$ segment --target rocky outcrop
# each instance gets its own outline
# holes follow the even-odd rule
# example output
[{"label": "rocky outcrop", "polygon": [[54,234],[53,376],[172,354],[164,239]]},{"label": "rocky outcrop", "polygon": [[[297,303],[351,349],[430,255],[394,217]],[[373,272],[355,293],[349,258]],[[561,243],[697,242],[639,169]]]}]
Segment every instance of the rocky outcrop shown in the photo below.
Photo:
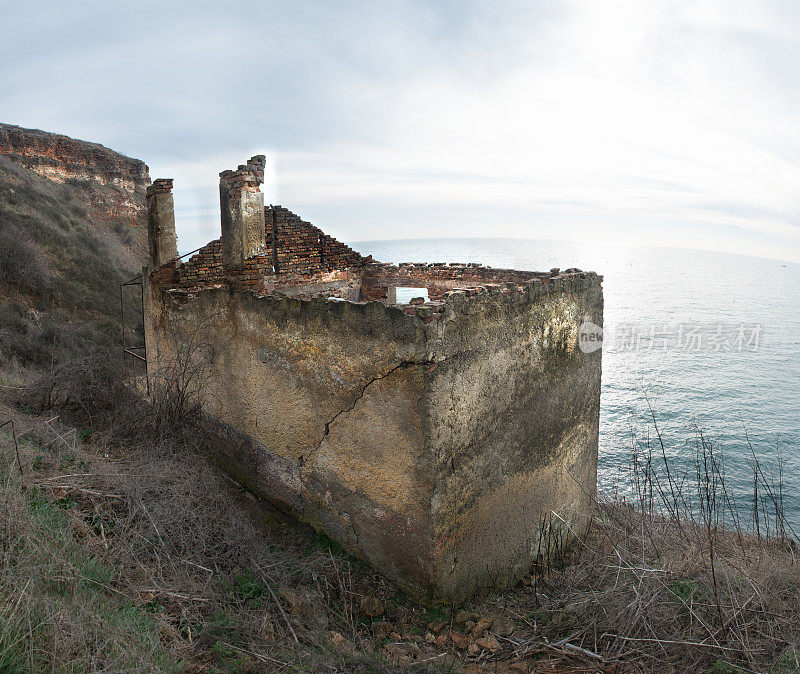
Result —
[{"label": "rocky outcrop", "polygon": [[66,183],[82,189],[85,194],[83,200],[96,226],[101,229],[133,227],[137,232],[130,232],[136,240],[146,231],[146,207],[145,190],[150,181],[147,165],[142,161],[122,155],[100,144],[78,140],[62,135],[0,123],[0,153],[13,162],[57,183]]}]

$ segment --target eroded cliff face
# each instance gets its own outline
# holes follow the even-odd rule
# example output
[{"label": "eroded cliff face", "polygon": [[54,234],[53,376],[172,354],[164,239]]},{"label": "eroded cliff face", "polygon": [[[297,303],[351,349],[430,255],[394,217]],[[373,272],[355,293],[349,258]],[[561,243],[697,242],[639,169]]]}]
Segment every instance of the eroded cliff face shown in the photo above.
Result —
[{"label": "eroded cliff face", "polygon": [[[0,368],[6,361],[43,368],[84,355],[88,350],[119,345],[119,283],[139,274],[146,259],[147,236],[146,187],[150,179],[145,163],[122,155],[100,145],[41,131],[0,124]],[[131,317],[130,344],[141,338],[134,323],[141,310],[135,291],[125,295],[126,315]]]},{"label": "eroded cliff face", "polygon": [[122,230],[132,227],[129,238],[144,246],[143,236],[146,230],[146,211],[145,190],[150,181],[147,165],[142,161],[125,156],[96,143],[78,140],[62,135],[0,123],[0,153],[16,164],[24,167],[51,181],[68,184],[83,190],[85,204],[97,228]]}]

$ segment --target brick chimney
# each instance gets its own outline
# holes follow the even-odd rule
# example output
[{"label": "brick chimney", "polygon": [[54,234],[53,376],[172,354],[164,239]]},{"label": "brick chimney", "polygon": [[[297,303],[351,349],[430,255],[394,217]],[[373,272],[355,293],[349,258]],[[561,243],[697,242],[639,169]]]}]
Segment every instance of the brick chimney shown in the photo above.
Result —
[{"label": "brick chimney", "polygon": [[264,197],[260,190],[260,186],[263,182],[265,163],[265,155],[257,155],[248,160],[247,165],[240,165],[237,170],[220,172],[220,196],[222,239],[222,260],[224,269],[240,269],[246,259],[265,252],[265,226]]},{"label": "brick chimney", "polygon": [[174,202],[172,193],[173,179],[157,179],[147,187],[146,194],[148,213],[148,238],[150,258],[150,265],[156,269],[178,257],[176,232],[175,227]]}]

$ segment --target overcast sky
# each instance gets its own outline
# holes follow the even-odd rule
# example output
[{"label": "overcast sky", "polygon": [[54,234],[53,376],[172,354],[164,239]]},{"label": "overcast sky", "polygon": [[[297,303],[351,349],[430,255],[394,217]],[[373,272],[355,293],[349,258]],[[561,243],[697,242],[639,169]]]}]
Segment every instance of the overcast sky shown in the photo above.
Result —
[{"label": "overcast sky", "polygon": [[659,0],[347,2],[28,2],[0,0],[0,120],[95,141],[148,162],[152,177],[174,177],[180,249],[185,252],[218,235],[217,173],[261,152],[268,156],[266,202],[281,203],[345,240],[466,236],[491,236],[628,241],[713,249],[800,261],[800,1]]}]

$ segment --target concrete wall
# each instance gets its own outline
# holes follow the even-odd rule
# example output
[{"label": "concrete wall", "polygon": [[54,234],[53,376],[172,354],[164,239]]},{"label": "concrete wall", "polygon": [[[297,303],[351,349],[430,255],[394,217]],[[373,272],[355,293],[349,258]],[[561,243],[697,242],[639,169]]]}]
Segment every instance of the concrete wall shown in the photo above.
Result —
[{"label": "concrete wall", "polygon": [[308,523],[324,531],[398,581],[424,586],[430,583],[432,536],[428,513],[433,486],[431,457],[424,444],[425,403],[424,338],[421,324],[398,309],[380,304],[295,300],[216,288],[193,295],[164,291],[151,283],[146,290],[146,334],[151,377],[158,380],[158,371],[176,360],[189,343],[193,363],[202,363],[205,411],[219,423],[224,438],[218,452],[233,475],[254,491],[274,501]]},{"label": "concrete wall", "polygon": [[265,227],[264,198],[259,188],[263,180],[265,161],[264,154],[253,157],[235,171],[227,170],[220,173],[219,191],[220,195],[222,265],[227,269],[241,269],[248,258],[265,253]]},{"label": "concrete wall", "polygon": [[160,267],[176,259],[178,255],[174,210],[174,202],[172,192],[173,183],[172,179],[157,179],[151,185],[147,187],[146,196],[148,211],[148,234],[149,264],[154,267]]},{"label": "concrete wall", "polygon": [[577,328],[585,319],[602,326],[602,294],[599,277],[591,273],[553,280],[532,279],[513,290],[492,287],[483,292],[449,292],[441,310],[390,307],[380,302],[339,302],[258,295],[226,286],[199,290],[174,288],[156,272],[146,282],[146,335],[149,367],[153,378],[188,348],[205,375],[202,388],[206,413],[219,423],[219,458],[238,480],[336,539],[422,599],[460,601],[476,591],[518,578],[538,554],[542,521],[553,521],[553,510],[578,532],[585,527],[596,480],[601,352],[585,355],[577,349]]},{"label": "concrete wall", "polygon": [[437,459],[436,484],[432,513],[435,531],[436,585],[445,596],[465,596],[481,588],[505,585],[527,571],[536,558],[548,554],[542,528],[552,521],[562,530],[566,521],[576,534],[584,532],[589,522],[596,482],[601,366],[601,351],[586,355],[578,349],[578,328],[585,320],[602,326],[603,298],[596,276],[528,285],[522,293],[484,293],[472,298],[451,295],[444,316],[441,349],[446,359],[436,366],[429,391],[429,444]]}]

